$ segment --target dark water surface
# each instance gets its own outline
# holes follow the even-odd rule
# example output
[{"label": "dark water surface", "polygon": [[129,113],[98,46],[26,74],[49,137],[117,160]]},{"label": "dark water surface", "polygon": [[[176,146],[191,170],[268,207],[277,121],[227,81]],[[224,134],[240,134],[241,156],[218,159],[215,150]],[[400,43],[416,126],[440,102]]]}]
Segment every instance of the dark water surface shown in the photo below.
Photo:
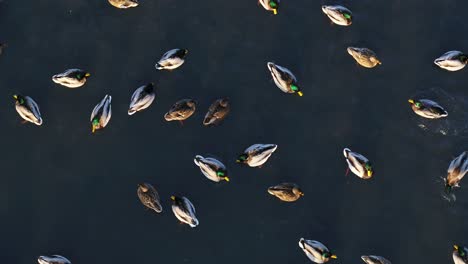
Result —
[{"label": "dark water surface", "polygon": [[[468,71],[446,72],[432,65],[433,59],[449,50],[468,50],[467,0],[347,1],[343,3],[355,13],[352,27],[333,26],[321,11],[321,4],[332,3],[304,0],[284,1],[276,17],[256,5],[256,0],[234,1],[142,0],[139,7],[129,10],[118,10],[103,0],[4,0],[0,5],[0,37],[10,45],[0,58],[0,119],[2,123],[0,205],[1,228],[0,259],[7,264],[35,263],[39,254],[62,254],[74,263],[143,263],[309,263],[297,244],[300,237],[322,241],[335,251],[339,258],[332,263],[362,263],[360,256],[364,254],[383,255],[395,263],[451,263],[452,244],[468,242],[468,192],[463,181],[454,204],[441,199],[442,180],[451,159],[467,149],[466,121]],[[430,124],[414,115],[406,100],[422,91],[447,96],[449,119]],[[244,148],[255,143],[276,143],[280,147],[262,169],[237,166],[233,161]],[[215,184],[204,178],[192,160],[196,154],[217,156],[230,168],[231,183]],[[303,88],[304,97],[284,94],[273,83],[266,67],[269,60],[293,70]],[[345,177],[344,146],[370,157],[377,173],[372,180],[363,181],[354,176]],[[15,93],[30,95],[40,105],[44,120],[43,127],[22,124],[11,97]],[[200,226],[194,229],[179,224],[171,212],[169,196],[173,194],[186,195],[197,209]],[[156,102],[147,110],[130,117],[127,112],[130,96],[137,87],[151,81],[158,86]],[[212,101],[225,95],[232,100],[232,112],[220,127],[208,128],[202,126],[203,117]],[[183,125],[165,122],[162,116],[176,100],[190,97],[198,101],[198,111]],[[113,95],[113,116],[107,128],[92,136],[89,118],[92,109],[107,94]],[[84,87],[74,90],[56,85],[50,79],[52,75],[74,66],[88,70],[93,74]],[[143,208],[135,194],[139,182],[149,182],[155,185],[163,199],[164,213],[157,215]],[[297,182],[305,192],[304,198],[293,204],[281,203],[265,191],[267,187],[284,181]],[[190,49],[186,63],[174,72],[157,72],[153,65],[165,51],[177,47]],[[384,64],[372,70],[359,67],[346,52],[346,46],[363,46],[375,50]]]}]

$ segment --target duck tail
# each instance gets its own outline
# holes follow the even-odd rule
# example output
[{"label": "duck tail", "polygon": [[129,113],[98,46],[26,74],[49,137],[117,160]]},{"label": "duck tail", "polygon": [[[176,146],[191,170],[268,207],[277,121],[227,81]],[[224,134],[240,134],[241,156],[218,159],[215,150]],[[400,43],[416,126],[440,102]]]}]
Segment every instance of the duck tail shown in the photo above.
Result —
[{"label": "duck tail", "polygon": [[161,64],[157,63],[156,63],[155,67],[157,68],[155,69],[162,70],[163,68],[163,66]]}]

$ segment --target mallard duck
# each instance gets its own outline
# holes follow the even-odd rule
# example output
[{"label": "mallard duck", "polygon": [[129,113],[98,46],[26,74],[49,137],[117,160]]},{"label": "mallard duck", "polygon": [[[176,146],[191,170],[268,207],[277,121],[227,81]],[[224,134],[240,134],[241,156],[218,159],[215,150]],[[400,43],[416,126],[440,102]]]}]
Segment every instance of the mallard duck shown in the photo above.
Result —
[{"label": "mallard duck", "polygon": [[206,126],[218,125],[222,120],[226,117],[230,110],[230,104],[228,99],[226,98],[216,100],[209,108],[208,111],[205,116],[203,123]]},{"label": "mallard duck", "polygon": [[62,256],[58,255],[54,255],[50,256],[39,256],[38,259],[38,263],[41,264],[71,264],[71,262],[66,258]]},{"label": "mallard duck", "polygon": [[201,155],[197,155],[194,160],[194,162],[200,169],[203,174],[209,179],[215,182],[218,182],[222,180],[229,182],[229,178],[227,176],[227,171],[226,167],[223,163],[216,159],[211,157],[205,158]]},{"label": "mallard duck", "polygon": [[453,160],[451,162],[447,171],[447,175],[445,181],[446,185],[446,189],[448,192],[454,187],[459,187],[459,183],[468,171],[468,152],[466,150],[457,157]]},{"label": "mallard duck", "polygon": [[361,258],[365,263],[370,264],[391,264],[391,262],[384,258],[380,256],[369,255],[367,256],[363,255],[365,256],[361,256]]},{"label": "mallard duck", "polygon": [[112,97],[110,95],[106,95],[101,101],[100,103],[95,106],[93,110],[91,115],[90,120],[92,124],[92,133],[107,126],[107,125],[110,120],[112,115],[111,102]]},{"label": "mallard duck", "polygon": [[171,50],[166,52],[156,64],[155,67],[159,70],[173,70],[181,66],[185,61],[185,56],[187,55],[188,51],[187,49],[173,49]]},{"label": "mallard duck", "polygon": [[455,264],[468,264],[468,248],[462,246],[454,245],[454,250],[452,255],[454,263]]},{"label": "mallard duck", "polygon": [[280,0],[258,0],[258,2],[262,5],[265,10],[273,12],[273,14],[277,14],[280,2]]},{"label": "mallard duck", "polygon": [[374,51],[371,50],[367,48],[349,47],[348,46],[347,51],[354,59],[355,59],[357,63],[364,67],[368,68],[372,68],[376,66],[381,64]]},{"label": "mallard duck", "polygon": [[436,119],[446,117],[448,116],[448,112],[441,106],[437,103],[433,101],[426,99],[418,99],[420,100],[409,99],[408,101],[411,105],[412,110],[418,115],[429,119]]},{"label": "mallard duck", "polygon": [[240,155],[236,161],[238,163],[246,164],[251,167],[257,167],[261,166],[265,163],[266,163],[269,158],[272,154],[277,149],[277,145],[273,144],[254,144],[246,149],[243,154]]},{"label": "mallard duck", "polygon": [[158,213],[162,213],[162,206],[161,204],[159,195],[157,191],[151,184],[147,183],[141,183],[143,184],[138,184],[137,194],[142,204],[148,208],[153,210]]},{"label": "mallard duck", "polygon": [[91,74],[83,70],[79,69],[69,69],[65,71],[65,72],[54,75],[52,77],[53,82],[70,88],[77,88],[82,86],[86,83],[87,79],[87,78],[91,76]]},{"label": "mallard duck", "polygon": [[192,203],[185,197],[181,197],[171,196],[171,200],[173,201],[172,210],[177,219],[183,223],[188,224],[191,228],[195,227],[199,225],[199,222],[195,215],[196,212],[194,207]]},{"label": "mallard duck", "polygon": [[192,116],[196,109],[196,101],[192,99],[183,99],[176,102],[165,115],[164,117],[166,121],[172,121],[176,120],[181,121],[185,120]]},{"label": "mallard duck", "polygon": [[348,165],[348,169],[352,171],[355,175],[363,179],[370,179],[373,175],[374,171],[373,170],[372,165],[367,158],[360,154],[355,152],[352,152],[349,148],[345,148],[343,151],[344,156],[346,159]]},{"label": "mallard duck", "polygon": [[131,100],[128,111],[128,115],[132,115],[137,112],[145,109],[149,107],[153,102],[155,98],[154,87],[153,83],[149,83],[149,84],[142,86],[137,89],[136,89],[131,98]]},{"label": "mallard duck", "polygon": [[39,106],[37,104],[31,97],[27,96],[17,95],[12,96],[15,100],[15,106],[16,110],[21,117],[26,121],[30,122],[39,126],[42,125],[43,121],[39,110]]},{"label": "mallard duck", "polygon": [[297,84],[297,80],[296,78],[291,71],[281,66],[275,64],[271,62],[267,62],[267,66],[272,76],[275,83],[279,89],[286,93],[296,93],[300,96],[304,96],[301,90]]},{"label": "mallard duck", "polygon": [[468,55],[467,55],[460,51],[449,51],[444,54],[438,58],[434,60],[434,63],[441,68],[450,71],[456,71],[460,70],[464,68],[468,62]]},{"label": "mallard duck", "polygon": [[352,24],[352,12],[348,9],[345,7],[338,5],[330,5],[332,6],[323,5],[322,8],[323,13],[325,13],[333,23],[343,26],[348,26]]},{"label": "mallard duck", "polygon": [[307,240],[303,238],[301,238],[299,242],[299,245],[306,255],[310,260],[316,263],[325,263],[329,261],[331,259],[335,259],[338,257],[337,256],[330,252],[330,250],[324,245],[320,242],[313,240]]},{"label": "mallard duck", "polygon": [[139,2],[136,0],[108,0],[109,3],[113,6],[120,9],[125,9],[135,7],[139,5]]},{"label": "mallard duck", "polygon": [[287,202],[293,202],[297,200],[304,195],[304,194],[297,184],[293,183],[282,183],[275,186],[272,186],[268,188],[268,193],[269,193],[274,196],[275,196],[281,200]]}]

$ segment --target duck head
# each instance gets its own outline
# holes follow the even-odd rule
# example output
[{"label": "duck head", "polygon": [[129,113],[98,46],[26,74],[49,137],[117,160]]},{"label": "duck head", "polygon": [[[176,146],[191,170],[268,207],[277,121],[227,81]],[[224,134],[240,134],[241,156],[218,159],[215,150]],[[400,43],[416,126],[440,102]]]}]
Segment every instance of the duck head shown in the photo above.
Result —
[{"label": "duck head", "polygon": [[138,184],[138,188],[140,188],[142,192],[147,192],[148,190],[148,189],[145,184]]},{"label": "duck head", "polygon": [[366,171],[368,177],[371,177],[372,176],[374,172],[372,166],[373,165],[369,162],[368,162],[366,163],[365,163],[364,167]]},{"label": "duck head", "polygon": [[463,54],[459,56],[458,59],[459,61],[465,64],[467,64],[468,62],[468,55]]},{"label": "duck head", "polygon": [[25,100],[23,96],[19,95],[13,95],[13,97],[16,101],[17,102],[19,103],[17,104],[23,105],[25,102]]},{"label": "duck head", "polygon": [[304,194],[300,188],[296,187],[295,186],[292,190],[293,193],[297,195],[304,196]]},{"label": "duck head", "polygon": [[268,4],[269,6],[272,10],[275,15],[278,13],[279,1],[277,0],[269,0]]},{"label": "duck head", "polygon": [[299,87],[297,85],[293,84],[290,85],[291,90],[298,94],[299,96],[303,96],[303,94]]},{"label": "duck head", "polygon": [[91,74],[87,72],[83,73],[84,72],[81,72],[77,73],[75,77],[77,78],[75,79],[81,80],[83,79],[91,76]]},{"label": "duck head", "polygon": [[220,100],[219,103],[222,107],[228,107],[229,103],[229,98],[224,98]]},{"label": "duck head", "polygon": [[422,104],[416,100],[410,99],[407,101],[412,105],[414,105],[417,109],[418,107],[418,109],[422,107]]},{"label": "duck head", "polygon": [[147,93],[152,93],[154,90],[154,83],[152,82],[150,83],[149,83],[144,87],[144,91]]},{"label": "duck head", "polygon": [[328,258],[337,259],[337,256],[333,254],[330,252],[324,252],[322,255],[322,257],[328,259]]},{"label": "duck head", "polygon": [[100,128],[100,123],[98,118],[94,118],[92,121],[92,133],[95,133],[96,130]]},{"label": "duck head", "polygon": [[248,155],[244,153],[245,154],[241,154],[236,161],[238,163],[246,163],[248,158]]},{"label": "duck head", "polygon": [[226,176],[226,172],[222,170],[218,170],[216,173],[217,176],[222,179],[228,182],[230,181],[228,177]]},{"label": "duck head", "polygon": [[467,257],[467,251],[466,253],[463,246],[454,245],[454,251],[458,253],[459,256],[463,258]]}]

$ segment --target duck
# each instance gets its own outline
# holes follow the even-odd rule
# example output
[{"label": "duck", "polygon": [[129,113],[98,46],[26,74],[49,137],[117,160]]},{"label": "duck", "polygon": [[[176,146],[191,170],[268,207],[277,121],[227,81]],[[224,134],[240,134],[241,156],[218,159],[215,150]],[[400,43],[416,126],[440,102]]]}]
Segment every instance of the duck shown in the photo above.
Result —
[{"label": "duck", "polygon": [[161,213],[162,211],[162,206],[161,204],[159,195],[157,191],[151,184],[147,183],[141,183],[143,184],[138,184],[137,194],[142,204],[148,208],[153,210],[157,213]]},{"label": "duck", "polygon": [[352,152],[349,148],[345,148],[343,151],[344,156],[346,159],[348,165],[348,169],[352,171],[355,175],[362,179],[369,179],[373,176],[374,172],[372,165],[367,158],[360,154],[355,152]]},{"label": "duck", "polygon": [[38,263],[41,264],[71,264],[71,262],[66,258],[62,256],[58,255],[54,255],[50,256],[39,256],[38,259]]},{"label": "duck", "polygon": [[77,88],[83,86],[91,75],[89,72],[79,69],[69,69],[61,73],[52,76],[52,81],[63,86],[70,88]]},{"label": "duck", "polygon": [[369,68],[373,68],[381,64],[380,60],[376,56],[375,52],[367,48],[352,47],[348,47],[347,50],[348,54],[350,54],[355,60],[358,64],[364,67]]},{"label": "duck", "polygon": [[385,257],[370,255],[365,255],[361,256],[361,258],[365,263],[370,264],[391,264],[391,262],[384,258]]},{"label": "duck", "polygon": [[137,0],[108,0],[109,3],[113,6],[120,9],[126,9],[136,7],[140,4],[139,3]]},{"label": "duck", "polygon": [[237,163],[246,164],[251,167],[261,167],[270,157],[276,150],[277,149],[277,145],[273,144],[255,144],[245,149],[244,153],[241,154],[236,161]]},{"label": "duck", "polygon": [[459,184],[468,171],[468,152],[464,150],[464,152],[459,155],[459,156],[452,160],[448,168],[447,173],[448,173],[445,180],[446,188],[446,192],[450,192],[453,187],[459,187]]},{"label": "duck", "polygon": [[175,121],[173,120],[182,121],[188,119],[189,117],[193,115],[196,109],[196,101],[192,99],[183,99],[176,102],[165,115],[164,117],[166,121]]},{"label": "duck", "polygon": [[425,118],[432,119],[437,119],[441,118],[446,117],[448,116],[448,112],[441,106],[437,103],[431,100],[427,99],[421,99],[417,100],[413,99],[409,99],[408,101],[410,104],[413,111],[418,115]]},{"label": "duck", "polygon": [[303,93],[297,84],[297,79],[291,71],[287,69],[272,62],[267,62],[267,66],[271,74],[276,85],[279,89],[285,93],[295,93],[299,95],[299,96],[303,96]]},{"label": "duck", "polygon": [[339,5],[323,5],[322,8],[323,13],[327,15],[332,22],[338,25],[343,26],[348,26],[352,24],[352,13],[350,10],[343,6]]},{"label": "duck", "polygon": [[190,200],[185,197],[183,197],[171,196],[171,200],[173,201],[172,208],[172,210],[177,219],[193,228],[199,225],[199,222],[195,215],[196,212],[194,207]]},{"label": "duck", "polygon": [[28,96],[16,95],[12,95],[15,100],[15,107],[18,114],[26,121],[32,123],[36,125],[41,126],[43,122],[43,120],[40,113],[38,104],[30,97]]},{"label": "duck", "polygon": [[92,133],[107,126],[107,125],[110,120],[112,115],[111,102],[112,97],[109,95],[105,95],[105,96],[94,108],[91,115],[90,120],[92,124]]},{"label": "duck", "polygon": [[132,115],[149,107],[153,102],[155,98],[154,86],[153,82],[148,84],[144,85],[136,89],[131,98],[129,107],[128,111],[128,115]]},{"label": "duck", "polygon": [[468,264],[468,248],[462,246],[454,245],[454,250],[452,255],[454,263],[455,264]]},{"label": "duck", "polygon": [[155,64],[156,69],[161,70],[173,70],[181,66],[185,62],[185,58],[188,53],[188,49],[172,49],[163,54],[163,55],[159,61]]},{"label": "duck", "polygon": [[269,187],[268,189],[268,193],[274,196],[275,196],[279,199],[286,202],[292,202],[297,201],[300,197],[304,196],[304,194],[297,184],[293,183],[281,183],[277,185]]},{"label": "duck", "polygon": [[226,117],[230,111],[230,103],[228,98],[221,98],[212,103],[207,112],[203,121],[203,125],[208,126],[212,126],[220,124]]},{"label": "duck", "polygon": [[312,240],[307,240],[303,238],[302,237],[299,241],[299,246],[310,260],[316,263],[325,263],[329,261],[331,259],[335,259],[338,257],[332,253],[325,245],[318,241]]},{"label": "duck", "polygon": [[460,70],[464,68],[468,62],[468,55],[460,51],[449,51],[434,60],[434,64],[435,64],[439,67],[448,71],[456,71]]},{"label": "duck", "polygon": [[273,12],[274,15],[277,15],[280,2],[280,0],[261,0],[257,1],[262,5],[265,10]]},{"label": "duck", "polygon": [[219,182],[223,180],[229,182],[229,178],[227,175],[227,170],[225,165],[217,159],[209,157],[205,158],[204,157],[200,155],[196,155],[194,159],[194,163],[198,166],[205,177],[215,182]]}]

